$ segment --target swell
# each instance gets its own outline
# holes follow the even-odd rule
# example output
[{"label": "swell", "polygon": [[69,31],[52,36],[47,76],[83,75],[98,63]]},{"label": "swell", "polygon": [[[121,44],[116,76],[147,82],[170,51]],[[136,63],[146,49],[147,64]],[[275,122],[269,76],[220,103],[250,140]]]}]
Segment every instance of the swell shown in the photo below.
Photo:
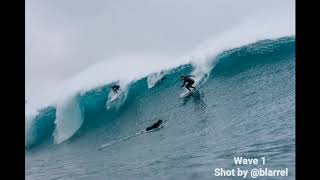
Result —
[{"label": "swell", "polygon": [[[44,142],[50,142],[54,138],[56,143],[60,143],[74,136],[80,137],[88,131],[92,131],[101,125],[114,120],[124,111],[134,105],[134,103],[147,93],[151,93],[148,88],[154,87],[154,91],[162,91],[171,86],[180,86],[179,78],[181,75],[194,73],[196,67],[191,64],[185,64],[170,70],[164,73],[165,79],[161,82],[161,86],[157,86],[154,81],[151,87],[147,77],[129,83],[128,86],[126,99],[116,108],[106,109],[106,102],[110,89],[108,84],[96,89],[91,90],[81,94],[77,94],[67,100],[62,100],[63,103],[58,104],[54,107],[48,107],[41,110],[39,112],[30,122],[26,131],[26,141],[25,148],[29,149]],[[295,56],[295,37],[285,37],[274,40],[264,40],[238,48],[226,51],[211,60],[215,64],[210,64],[209,72],[205,72],[205,78],[202,77],[204,84],[207,78],[214,78],[218,76],[233,76],[242,71],[249,69],[253,69],[261,64],[277,62]],[[102,114],[107,114],[107,119],[101,119],[97,118]],[[69,119],[67,123],[60,119]],[[62,133],[64,135],[57,135]],[[70,111],[75,113],[69,113]]]}]

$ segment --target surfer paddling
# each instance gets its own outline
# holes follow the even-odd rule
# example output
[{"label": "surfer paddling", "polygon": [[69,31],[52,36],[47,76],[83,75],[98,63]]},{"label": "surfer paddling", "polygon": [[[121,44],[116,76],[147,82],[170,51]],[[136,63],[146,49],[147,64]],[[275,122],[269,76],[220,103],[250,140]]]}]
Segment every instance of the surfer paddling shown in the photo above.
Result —
[{"label": "surfer paddling", "polygon": [[137,136],[142,134],[146,132],[152,132],[152,130],[155,130],[160,128],[164,126],[159,126],[162,124],[162,120],[159,120],[151,126],[148,127],[144,130],[142,130],[138,132],[134,135],[128,136],[124,138],[116,140],[117,139],[113,139],[113,141],[109,143],[104,144],[97,148],[97,150],[101,150],[107,147],[116,143],[117,143],[121,142],[126,141],[132,138],[137,137]]},{"label": "surfer paddling", "polygon": [[118,93],[118,90],[120,90],[120,86],[118,85],[115,85],[111,86],[111,87],[114,93]]},{"label": "surfer paddling", "polygon": [[158,128],[162,123],[162,120],[159,120],[151,126],[148,127],[147,126],[146,131],[150,131],[150,130]]},{"label": "surfer paddling", "polygon": [[194,80],[190,77],[194,77],[194,75],[188,75],[186,76],[182,76],[179,78],[183,81],[183,85],[180,87],[184,87],[184,86],[190,91],[191,91],[190,88],[194,88],[192,89],[196,90],[196,88],[192,86],[194,84]]}]

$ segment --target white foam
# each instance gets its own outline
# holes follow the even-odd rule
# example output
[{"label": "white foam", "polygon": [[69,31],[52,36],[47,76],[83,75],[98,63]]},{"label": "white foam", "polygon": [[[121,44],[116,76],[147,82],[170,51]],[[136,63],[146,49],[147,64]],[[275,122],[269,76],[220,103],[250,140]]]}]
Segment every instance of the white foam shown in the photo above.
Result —
[{"label": "white foam", "polygon": [[153,73],[147,77],[147,82],[149,90],[150,89],[154,87],[162,78],[167,72],[165,71],[160,71],[162,72],[157,72]]},{"label": "white foam", "polygon": [[54,139],[57,144],[61,143],[71,137],[81,126],[83,122],[83,119],[82,110],[80,106],[76,95],[72,97],[68,97],[64,99],[61,99],[57,105],[56,110],[56,117],[55,124]]},{"label": "white foam", "polygon": [[240,25],[216,35],[208,39],[207,41],[196,47],[194,51],[190,53],[190,61],[194,68],[193,72],[191,74],[195,75],[196,86],[197,82],[202,84],[206,81],[210,72],[214,68],[217,59],[216,56],[224,51],[236,48],[256,42],[261,40],[270,39],[275,39],[288,36],[295,36],[295,20],[291,11],[292,10],[286,10],[279,8],[281,9],[275,9],[272,11],[265,12],[261,12],[244,20]]}]

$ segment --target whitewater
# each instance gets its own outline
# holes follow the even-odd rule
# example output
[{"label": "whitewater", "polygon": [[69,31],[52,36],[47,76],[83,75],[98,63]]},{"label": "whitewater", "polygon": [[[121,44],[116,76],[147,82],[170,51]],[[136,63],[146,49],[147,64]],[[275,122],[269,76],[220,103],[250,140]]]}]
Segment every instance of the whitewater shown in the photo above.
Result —
[{"label": "whitewater", "polygon": [[[51,91],[28,99],[25,118],[26,179],[213,179],[213,168],[232,167],[233,156],[267,157],[271,160],[267,165],[274,168],[285,166],[290,169],[288,180],[294,178],[294,164],[295,74],[295,41],[294,22],[288,20],[289,14],[282,13],[277,19],[261,14],[249,18],[234,28],[209,38],[190,52],[180,56],[170,56],[150,54],[133,54],[114,57],[111,61],[104,61],[95,65],[67,80]],[[180,75],[193,74],[197,86],[201,86],[200,90],[192,96],[184,99],[177,99],[185,90],[181,89]],[[120,99],[110,104],[111,95],[109,84],[119,83],[122,89]],[[138,133],[159,119],[165,120],[163,129],[150,133]],[[98,147],[105,144],[111,144],[98,152]]]}]

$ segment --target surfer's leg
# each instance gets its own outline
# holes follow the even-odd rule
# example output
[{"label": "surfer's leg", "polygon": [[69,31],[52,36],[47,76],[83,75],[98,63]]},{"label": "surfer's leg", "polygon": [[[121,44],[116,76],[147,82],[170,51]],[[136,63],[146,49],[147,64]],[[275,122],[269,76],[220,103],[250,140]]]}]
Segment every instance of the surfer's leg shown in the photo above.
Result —
[{"label": "surfer's leg", "polygon": [[187,91],[191,91],[189,86],[188,85],[184,86],[189,90]]},{"label": "surfer's leg", "polygon": [[192,89],[197,89],[193,86],[192,86],[194,83],[194,81],[193,81],[189,83],[189,87],[194,88]]},{"label": "surfer's leg", "polygon": [[195,82],[194,81],[192,82],[188,82],[186,86],[185,87],[190,91],[191,91],[190,88],[195,88],[191,85]]}]

